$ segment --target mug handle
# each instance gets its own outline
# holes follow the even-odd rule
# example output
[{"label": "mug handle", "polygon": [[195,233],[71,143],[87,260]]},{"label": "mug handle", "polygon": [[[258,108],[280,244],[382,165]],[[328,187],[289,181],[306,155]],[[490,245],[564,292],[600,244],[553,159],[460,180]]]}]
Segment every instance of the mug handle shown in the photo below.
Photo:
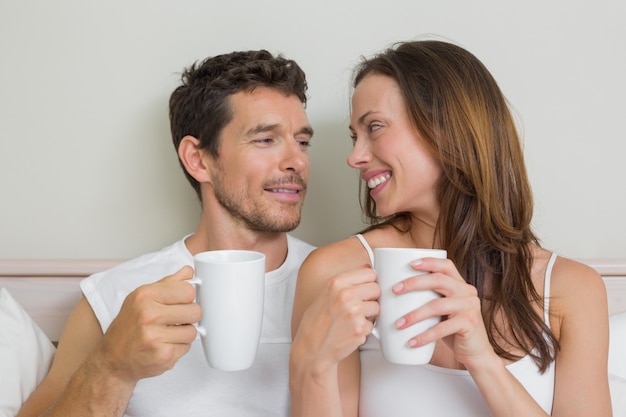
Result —
[{"label": "mug handle", "polygon": [[198,278],[194,276],[194,277],[186,281],[193,285],[201,285],[201,280]]},{"label": "mug handle", "polygon": [[374,325],[372,329],[371,334],[372,335],[377,339],[380,341],[381,337],[380,338],[380,333],[377,327],[377,321],[374,321]]},{"label": "mug handle", "polygon": [[[197,323],[193,323],[193,324],[197,331],[200,335],[202,337],[206,336],[206,330],[201,326]],[[187,280],[190,284],[196,286],[201,285],[201,280],[195,276],[191,279]]]}]

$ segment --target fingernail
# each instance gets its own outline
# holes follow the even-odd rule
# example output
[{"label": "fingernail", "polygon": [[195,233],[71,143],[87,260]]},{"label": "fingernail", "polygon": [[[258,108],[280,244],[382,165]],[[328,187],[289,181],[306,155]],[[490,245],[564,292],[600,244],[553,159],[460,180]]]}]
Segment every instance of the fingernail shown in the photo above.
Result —
[{"label": "fingernail", "polygon": [[402,282],[399,282],[392,287],[392,291],[395,292],[399,292],[403,290],[404,286]]},{"label": "fingernail", "polygon": [[416,267],[422,264],[422,259],[418,259],[411,262],[412,267],[413,266]]},{"label": "fingernail", "polygon": [[414,339],[410,339],[407,343],[408,346],[410,347],[414,347],[418,344],[417,343]]},{"label": "fingernail", "polygon": [[403,317],[399,319],[395,322],[395,327],[399,328],[403,326],[406,322],[406,319]]}]

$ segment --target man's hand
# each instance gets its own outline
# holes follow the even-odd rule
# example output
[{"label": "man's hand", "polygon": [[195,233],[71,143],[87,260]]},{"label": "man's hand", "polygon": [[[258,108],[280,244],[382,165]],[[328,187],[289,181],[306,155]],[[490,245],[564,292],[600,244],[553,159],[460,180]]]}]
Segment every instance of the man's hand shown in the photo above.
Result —
[{"label": "man's hand", "polygon": [[193,324],[200,320],[201,314],[201,307],[194,302],[195,288],[185,280],[193,278],[193,269],[187,265],[174,274],[154,283],[141,286],[127,296],[118,315],[113,321],[105,334],[96,354],[102,360],[101,364],[119,377],[129,382],[135,382],[141,379],[158,375],[172,368],[181,356],[187,353],[196,336],[196,330]]}]

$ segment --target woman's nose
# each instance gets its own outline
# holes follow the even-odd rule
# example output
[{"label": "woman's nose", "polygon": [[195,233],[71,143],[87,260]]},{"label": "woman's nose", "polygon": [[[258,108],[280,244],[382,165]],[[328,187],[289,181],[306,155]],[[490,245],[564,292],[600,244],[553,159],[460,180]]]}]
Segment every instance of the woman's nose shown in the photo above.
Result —
[{"label": "woman's nose", "polygon": [[357,138],[354,143],[353,148],[347,159],[347,162],[350,167],[358,169],[364,165],[371,161],[371,154],[368,147],[366,146],[365,141]]}]

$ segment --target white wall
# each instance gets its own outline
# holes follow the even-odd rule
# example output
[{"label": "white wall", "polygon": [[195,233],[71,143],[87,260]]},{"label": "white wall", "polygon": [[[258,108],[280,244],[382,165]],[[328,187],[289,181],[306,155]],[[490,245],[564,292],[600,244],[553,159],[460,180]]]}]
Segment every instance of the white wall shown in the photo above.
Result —
[{"label": "white wall", "polygon": [[357,177],[344,163],[350,148],[347,127],[350,70],[361,54],[368,55],[395,42],[430,33],[455,41],[475,53],[491,70],[518,113],[523,126],[528,166],[536,196],[535,226],[545,245],[567,256],[579,258],[626,258],[626,193],[623,188],[626,177],[624,120],[626,116],[626,3],[622,0],[431,1],[409,0],[387,1],[356,0],[303,2],[295,0],[223,2],[202,0],[112,0],[95,2],[82,0],[0,0],[0,258],[126,258],[156,249],[193,230],[199,213],[195,196],[181,174],[168,134],[167,101],[182,68],[200,58],[233,50],[265,48],[297,60],[307,72],[310,88],[309,116],[316,130],[312,152],[312,173],[303,222],[295,234],[320,245],[349,235],[361,227],[356,188]]}]

